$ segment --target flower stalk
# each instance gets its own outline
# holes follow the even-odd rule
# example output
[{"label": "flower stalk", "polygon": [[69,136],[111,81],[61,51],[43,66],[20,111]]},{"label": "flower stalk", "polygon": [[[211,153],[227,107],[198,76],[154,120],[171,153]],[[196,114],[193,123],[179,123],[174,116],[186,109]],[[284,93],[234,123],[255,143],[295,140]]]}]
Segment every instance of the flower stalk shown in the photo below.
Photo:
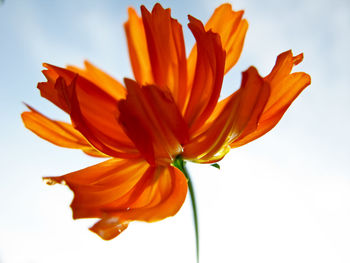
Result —
[{"label": "flower stalk", "polygon": [[196,245],[196,251],[197,263],[199,263],[199,235],[198,218],[196,202],[194,189],[192,181],[190,175],[186,166],[186,161],[185,161],[180,157],[182,156],[178,156],[175,160],[173,164],[175,167],[182,171],[182,172],[185,176],[187,180],[188,188],[190,195],[191,202],[193,215],[193,219],[195,231]]}]

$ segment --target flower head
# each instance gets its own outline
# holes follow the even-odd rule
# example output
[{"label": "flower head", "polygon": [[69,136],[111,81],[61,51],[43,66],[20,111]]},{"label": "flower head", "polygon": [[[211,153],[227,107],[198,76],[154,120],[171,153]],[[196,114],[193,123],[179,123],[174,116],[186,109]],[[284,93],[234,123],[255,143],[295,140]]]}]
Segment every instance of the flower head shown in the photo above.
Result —
[{"label": "flower head", "polygon": [[80,149],[87,154],[96,157],[106,157],[110,159],[96,165],[58,177],[45,178],[51,183],[66,183],[75,194],[71,205],[74,218],[97,218],[101,219],[90,229],[105,239],[112,239],[125,229],[130,221],[136,220],[154,222],[176,214],[184,202],[187,191],[187,181],[181,171],[172,165],[176,158],[202,163],[214,163],[222,159],[230,149],[241,146],[263,135],[275,126],[292,102],[310,82],[310,76],[303,72],[291,73],[293,67],[302,61],[304,55],[293,56],[291,50],[280,54],[270,74],[262,78],[253,66],[243,72],[241,87],[227,98],[219,100],[224,75],[235,65],[241,53],[248,24],[242,17],[244,11],[234,11],[228,3],[217,8],[205,26],[198,20],[190,16],[188,26],[197,41],[187,59],[181,25],[171,17],[170,9],[164,9],[157,3],[151,13],[142,5],[140,18],[131,7],[125,27],[131,63],[135,80],[125,79],[123,85],[87,61],[83,69],[71,66],[64,68],[43,64],[47,69],[42,72],[48,81],[37,84],[41,95],[70,115],[71,124],[50,119],[31,107],[21,115],[25,126],[42,138],[62,147]]}]

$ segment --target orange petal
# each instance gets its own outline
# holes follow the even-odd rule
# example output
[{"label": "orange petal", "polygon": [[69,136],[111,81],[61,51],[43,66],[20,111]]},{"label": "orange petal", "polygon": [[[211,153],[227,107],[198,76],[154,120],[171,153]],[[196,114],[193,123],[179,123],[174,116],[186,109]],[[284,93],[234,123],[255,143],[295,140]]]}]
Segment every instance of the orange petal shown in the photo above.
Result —
[{"label": "orange petal", "polygon": [[128,11],[129,16],[128,20],[124,25],[128,46],[130,59],[135,78],[138,83],[143,84],[150,84],[154,83],[151,64],[147,48],[147,44],[145,32],[143,25],[142,19],[138,16],[136,12],[133,8],[129,8]]},{"label": "orange petal", "polygon": [[[222,46],[226,53],[225,68],[225,74],[236,64],[239,58],[242,51],[246,33],[248,28],[248,22],[242,18],[244,11],[233,11],[230,4],[223,4],[216,9],[211,17],[205,26],[206,31],[211,30],[216,33],[220,35]],[[188,85],[191,86],[194,78],[196,63],[197,51],[196,44],[192,49],[187,61],[188,73]]]},{"label": "orange petal", "polygon": [[126,79],[125,83],[128,90],[128,94],[126,100],[119,101],[119,107],[120,115],[119,120],[124,127],[127,134],[133,141],[136,146],[150,164],[161,163],[170,163],[175,156],[182,152],[181,144],[187,143],[188,136],[187,126],[182,117],[169,91],[162,90],[156,86],[145,86],[141,87],[134,81]]},{"label": "orange petal", "polygon": [[99,235],[102,239],[106,240],[110,240],[116,237],[128,227],[128,222],[121,222],[118,218],[112,217],[108,217],[108,216],[100,220],[89,229],[93,232],[94,232]]},{"label": "orange petal", "polygon": [[242,19],[244,12],[243,10],[237,11],[233,11],[231,4],[223,4],[216,9],[211,17],[207,23],[205,27],[206,30],[211,30],[216,33],[220,35],[223,48],[226,52],[225,73],[227,73],[237,62],[239,58],[242,51],[243,46],[245,37],[248,27],[248,22],[244,19]]},{"label": "orange petal", "polygon": [[[107,207],[111,203],[134,191],[140,181],[145,181],[145,176],[147,179],[147,173],[149,166],[143,159],[118,159],[114,158],[87,168],[58,177],[50,177],[44,178],[49,184],[60,183],[65,183],[71,188],[74,193],[74,198],[71,205],[74,218],[103,217],[104,213],[101,209]],[[129,207],[130,203],[127,199],[125,202],[121,204],[123,208]]]},{"label": "orange petal", "polygon": [[271,93],[268,101],[259,119],[257,128],[243,134],[230,145],[232,147],[238,147],[258,138],[272,129],[278,122],[291,104],[297,97],[311,82],[310,76],[303,72],[291,73],[293,66],[301,62],[303,57],[301,53],[293,58],[292,51],[286,51],[278,56],[275,66],[269,75],[264,78],[264,81],[270,85],[271,89]]},{"label": "orange petal", "polygon": [[[71,108],[70,117],[75,128],[80,131],[91,144],[97,149],[107,155],[119,158],[136,158],[140,156],[133,143],[118,124],[117,119],[119,112],[111,101],[103,100],[99,101],[93,98],[97,98],[98,94],[94,94],[92,90],[85,93],[79,93],[83,95],[83,99],[78,98],[77,89],[74,87],[71,100]],[[116,134],[113,134],[112,131],[116,131]],[[76,87],[74,80],[72,83]],[[106,129],[102,131],[101,127]],[[89,101],[94,103],[88,104]],[[108,123],[109,120],[113,123]],[[99,118],[101,119],[99,123]]]},{"label": "orange petal", "polygon": [[106,240],[110,240],[120,234],[128,225],[129,221],[136,220],[150,222],[161,220],[167,217],[175,215],[181,207],[186,197],[187,191],[187,182],[185,176],[176,168],[170,166],[168,167],[159,167],[152,176],[159,179],[153,181],[146,189],[148,190],[139,195],[138,206],[132,205],[126,209],[119,209],[117,208],[105,210],[107,212],[107,216],[95,224],[90,230],[91,230]]},{"label": "orange petal", "polygon": [[187,180],[180,170],[171,166],[166,167],[157,167],[154,171],[148,185],[143,193],[139,195],[138,199],[129,207],[130,209],[119,210],[118,208],[111,208],[105,210],[109,215],[120,218],[124,221],[136,220],[150,222],[158,221],[170,216],[175,215],[181,207],[186,197],[187,191]]},{"label": "orange petal", "polygon": [[143,23],[147,41],[148,52],[151,64],[154,82],[157,86],[161,88],[165,87],[170,90],[176,103],[181,110],[184,106],[184,102],[186,89],[185,89],[187,81],[186,56],[182,27],[175,19],[171,18],[170,9],[163,9],[160,4],[155,4],[151,14],[143,5],[141,8]]},{"label": "orange petal", "polygon": [[306,73],[296,73],[290,74],[293,68],[293,66],[299,64],[303,59],[303,54],[300,54],[294,57],[290,50],[280,54],[277,58],[276,63],[274,67],[269,75],[265,77],[265,81],[269,82],[271,87],[271,96],[265,108],[264,112],[275,112],[279,108],[283,107],[284,104],[289,102],[289,95],[295,96],[301,92],[301,87],[306,87],[302,83],[295,85],[300,79],[305,82],[310,80]]},{"label": "orange petal", "polygon": [[88,142],[77,130],[73,128],[71,124],[59,121],[55,121],[45,116],[31,107],[27,105],[30,111],[21,113],[22,119],[26,128],[30,130],[40,137],[58,146],[76,149],[80,149],[89,155],[96,157],[107,157],[103,153],[98,151],[89,144]]},{"label": "orange petal", "polygon": [[64,79],[58,75],[55,71],[51,70],[42,70],[43,73],[47,79],[47,82],[42,82],[38,83],[37,87],[40,91],[42,97],[46,98],[58,107],[67,113],[71,112],[70,111],[70,104],[69,99],[71,96],[71,86],[67,85]]},{"label": "orange petal", "polygon": [[105,92],[110,95],[117,100],[124,98],[125,98],[126,94],[126,90],[122,84],[109,75],[98,68],[94,66],[94,65],[87,61],[84,62],[85,68],[86,69],[81,69],[77,67],[73,66],[67,66],[67,69],[72,71],[82,76],[90,81],[100,88]]},{"label": "orange petal", "polygon": [[198,53],[194,78],[185,114],[185,119],[190,128],[190,133],[193,133],[197,129],[205,122],[212,112],[218,100],[220,93],[223,79],[225,60],[225,52],[222,48],[219,35],[210,31],[206,32],[201,22],[190,16],[189,17],[190,22],[189,26],[197,42],[197,53]]},{"label": "orange petal", "polygon": [[251,126],[256,125],[257,120],[265,106],[269,95],[269,87],[259,75],[255,68],[251,67],[247,71],[243,73],[241,88],[228,99],[220,114],[217,114],[215,119],[210,122],[208,122],[200,129],[201,133],[193,138],[190,143],[184,146],[184,158],[189,159],[195,162],[214,162],[221,159],[229,150],[228,144],[236,138],[246,129],[251,129]]},{"label": "orange petal", "polygon": [[[45,97],[54,102],[53,98],[62,98],[65,102],[66,107],[71,116],[72,121],[75,126],[95,148],[104,153],[111,156],[128,158],[137,155],[134,145],[126,135],[117,120],[119,112],[117,106],[118,101],[95,84],[84,78],[69,70],[45,64],[45,66],[59,76],[56,81],[60,83],[59,87],[55,89],[56,93],[63,95],[52,97]],[[50,89],[53,90],[52,85],[42,86],[45,92]],[[48,94],[55,93],[51,92],[46,92]]]},{"label": "orange petal", "polygon": [[44,178],[51,183],[65,183],[74,191],[74,198],[71,205],[74,218],[88,218],[97,217],[102,219],[90,229],[105,239],[110,239],[116,236],[127,227],[128,222],[135,220],[145,221],[150,222],[160,220],[173,215],[179,210],[185,199],[187,192],[187,182],[185,177],[178,169],[171,166],[163,167],[150,167],[144,160],[130,159],[111,159],[102,163],[59,177]]}]

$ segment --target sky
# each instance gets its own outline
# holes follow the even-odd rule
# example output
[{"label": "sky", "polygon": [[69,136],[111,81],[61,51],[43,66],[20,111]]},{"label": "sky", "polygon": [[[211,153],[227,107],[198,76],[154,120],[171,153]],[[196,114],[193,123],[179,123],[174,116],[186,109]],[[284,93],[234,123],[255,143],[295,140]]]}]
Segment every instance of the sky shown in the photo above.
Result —
[{"label": "sky", "polygon": [[[350,2],[346,0],[235,0],[230,2],[235,10],[244,9],[249,28],[240,62],[225,76],[222,97],[227,96],[240,86],[241,72],[253,64],[263,76],[269,73],[278,54],[291,48],[295,54],[304,52],[304,61],[294,69],[310,73],[313,83],[301,94],[274,129],[263,137],[245,146],[233,150],[220,162],[221,170],[205,165],[189,164],[196,192],[200,225],[200,262],[271,263],[350,262],[350,136],[350,86],[350,74],[348,64],[350,60]],[[1,92],[0,115],[2,123],[0,131],[1,144],[0,159],[1,168],[0,201],[0,263],[97,262],[195,262],[195,243],[190,202],[187,200],[177,215],[157,223],[134,222],[118,237],[108,243],[86,229],[96,220],[72,220],[69,204],[73,196],[66,186],[46,186],[41,177],[61,175],[92,165],[100,161],[76,151],[57,147],[39,138],[24,128],[19,115],[25,110],[24,101],[54,119],[67,120],[65,115],[40,96],[35,84],[45,79],[41,73],[43,61],[59,66],[80,65],[87,59],[119,80],[132,75],[123,28],[129,5],[138,9],[142,3],[150,10],[156,1],[57,1],[6,0],[0,6],[0,86]],[[187,53],[191,49],[194,39],[187,27],[187,13],[206,22],[216,7],[225,2],[216,0],[174,1],[158,1],[165,7],[170,7],[173,15],[183,26]]]}]

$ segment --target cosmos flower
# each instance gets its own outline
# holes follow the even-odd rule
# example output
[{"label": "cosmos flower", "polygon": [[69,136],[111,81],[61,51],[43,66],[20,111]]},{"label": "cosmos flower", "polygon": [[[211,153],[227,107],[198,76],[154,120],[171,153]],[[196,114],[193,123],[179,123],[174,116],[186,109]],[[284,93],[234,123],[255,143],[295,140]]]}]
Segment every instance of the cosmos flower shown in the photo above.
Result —
[{"label": "cosmos flower", "polygon": [[25,126],[41,138],[61,147],[79,149],[91,156],[109,158],[99,164],[61,176],[45,178],[51,183],[65,183],[75,193],[71,206],[74,218],[96,218],[100,220],[90,229],[106,240],[112,239],[128,227],[129,222],[136,220],[154,222],[176,214],[184,202],[187,192],[187,181],[184,175],[174,164],[177,159],[201,163],[215,163],[221,160],[230,149],[241,146],[264,135],[276,125],[292,102],[310,82],[310,76],[303,72],[291,73],[293,66],[303,61],[302,53],[294,57],[290,50],[280,54],[270,74],[262,78],[253,66],[243,72],[241,86],[237,91],[223,100],[219,100],[224,75],[236,64],[241,53],[248,24],[242,17],[244,11],[234,11],[228,3],[217,8],[205,26],[191,15],[188,26],[197,41],[187,59],[185,49],[182,27],[170,14],[170,9],[164,9],[157,3],[151,13],[142,5],[141,10],[142,17],[138,16],[134,9],[130,8],[128,21],[124,24],[134,79],[125,79],[122,84],[90,63],[85,61],[85,69],[71,66],[64,68],[43,64],[47,69],[42,71],[48,81],[37,84],[42,96],[70,115],[71,124],[50,119],[31,107],[21,115]]}]

